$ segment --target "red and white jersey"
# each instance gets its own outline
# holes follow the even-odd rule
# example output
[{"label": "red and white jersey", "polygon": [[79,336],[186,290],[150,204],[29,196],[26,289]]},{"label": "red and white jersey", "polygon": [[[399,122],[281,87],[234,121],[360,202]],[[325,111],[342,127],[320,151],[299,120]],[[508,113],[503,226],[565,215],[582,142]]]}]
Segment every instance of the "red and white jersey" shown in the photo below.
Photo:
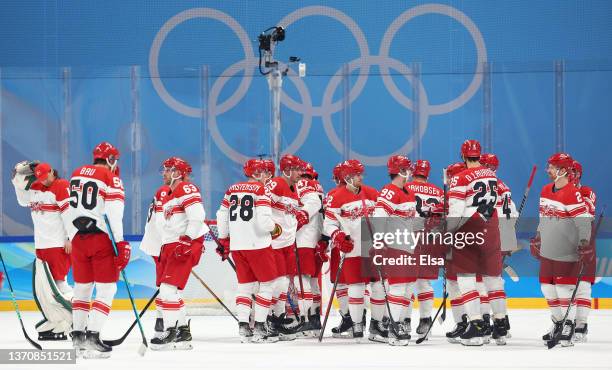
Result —
[{"label": "red and white jersey", "polygon": [[[390,183],[384,186],[378,195],[373,216],[384,218],[385,222],[376,222],[377,226],[383,227],[384,223],[384,230],[375,230],[379,232],[393,233],[397,230],[404,230],[415,231],[423,228],[423,223],[417,212],[417,203],[414,193]],[[388,246],[410,251],[415,246],[403,245],[390,245]],[[395,221],[389,217],[400,219],[402,220]]]},{"label": "red and white jersey", "polygon": [[151,256],[159,256],[160,254],[162,245],[161,234],[157,227],[157,217],[163,217],[163,211],[162,209],[163,199],[172,191],[168,185],[162,185],[156,192],[149,207],[149,209],[143,237],[139,248]]},{"label": "red and white jersey", "polygon": [[518,242],[516,236],[515,226],[519,215],[514,202],[512,201],[510,188],[500,179],[498,179],[497,190],[498,188],[498,199],[495,207],[497,211],[499,220],[500,239],[502,251],[514,251],[518,249]]},{"label": "red and white jersey", "polygon": [[18,202],[21,206],[30,208],[34,227],[34,243],[36,249],[42,249],[58,247],[63,247],[68,238],[68,230],[75,229],[68,214],[69,208],[69,184],[67,180],[63,179],[55,179],[48,188],[36,181],[27,191],[18,186],[15,187]]},{"label": "red and white jersey", "polygon": [[591,228],[591,216],[579,190],[571,182],[560,189],[554,188],[554,182],[544,186],[540,195],[539,209],[540,221],[538,227],[541,239],[541,255],[546,258],[558,261],[574,261],[578,260],[577,249],[580,240],[590,240]]},{"label": "red and white jersey", "polygon": [[181,236],[185,235],[193,239],[200,238],[209,230],[204,222],[205,218],[205,213],[201,198],[200,192],[197,186],[189,182],[181,181],[176,186],[165,198],[162,198],[162,207],[163,217],[156,217],[156,224],[161,235],[162,244],[177,242]]},{"label": "red and white jersey", "polygon": [[[125,198],[123,185],[121,179],[109,169],[105,167],[93,165],[86,165],[76,169],[73,173],[70,183],[70,215],[71,221],[81,217],[87,217],[95,220],[97,228],[106,233],[108,233],[103,214],[107,215],[112,232],[116,242],[123,241],[123,224],[124,202]],[[68,236],[72,239],[77,229],[74,229],[74,233]]]},{"label": "red and white jersey", "polygon": [[469,219],[473,217],[479,217],[497,219],[496,205],[498,200],[498,180],[494,172],[486,167],[481,166],[479,167],[466,169],[455,176],[450,180],[448,220],[448,231],[455,231],[464,223]]},{"label": "red and white jersey", "polygon": [[216,215],[217,219],[218,235],[220,239],[230,237],[230,250],[254,250],[270,247],[272,242],[271,233],[274,229],[275,224],[272,218],[271,202],[264,185],[258,182],[239,182],[229,187],[225,194],[220,207]]},{"label": "red and white jersey", "polygon": [[437,204],[440,204],[443,200],[443,191],[437,186],[431,183],[423,182],[412,181],[405,184],[404,188],[415,195],[416,207],[419,216],[424,217],[425,213],[425,209]]},{"label": "red and white jersey", "polygon": [[594,191],[590,187],[581,185],[578,188],[583,199],[588,209],[589,214],[593,217],[595,217],[596,207],[596,195]]},{"label": "red and white jersey", "polygon": [[295,214],[299,207],[299,202],[296,193],[291,189],[286,180],[282,177],[276,177],[267,182],[266,189],[271,200],[272,218],[275,223],[280,225],[282,229],[282,234],[272,241],[272,245],[273,249],[279,249],[293,245],[295,241],[296,237],[297,222]]},{"label": "red and white jersey", "polygon": [[309,223],[303,226],[297,231],[296,242],[298,248],[315,248],[322,234],[323,218],[321,211],[322,207],[323,190],[320,184],[315,179],[303,179],[296,183],[295,188],[299,201],[301,205],[301,209],[307,212],[309,216]]},{"label": "red and white jersey", "polygon": [[358,257],[361,253],[361,220],[363,216],[373,214],[378,196],[378,191],[370,186],[362,185],[359,192],[355,194],[350,191],[344,185],[335,190],[332,195],[328,195],[327,206],[325,210],[324,230],[324,234],[331,237],[336,230],[341,230],[353,240],[354,244],[354,249],[345,257]]}]

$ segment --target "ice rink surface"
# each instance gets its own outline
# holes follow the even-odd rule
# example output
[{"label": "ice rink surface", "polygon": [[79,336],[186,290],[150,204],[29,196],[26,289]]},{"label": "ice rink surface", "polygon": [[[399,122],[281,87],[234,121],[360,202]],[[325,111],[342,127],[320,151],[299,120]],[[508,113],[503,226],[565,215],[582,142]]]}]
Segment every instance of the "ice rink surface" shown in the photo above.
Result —
[{"label": "ice rink surface", "polygon": [[[230,316],[205,316],[193,317],[191,324],[194,350],[190,351],[157,352],[149,350],[143,358],[136,353],[141,341],[137,327],[121,346],[115,347],[111,359],[79,360],[77,365],[0,365],[0,369],[123,369],[156,369],[171,370],[194,369],[378,369],[597,369],[612,369],[612,310],[593,310],[590,318],[588,343],[580,344],[567,348],[557,347],[551,350],[546,349],[541,340],[541,336],[550,326],[550,319],[547,310],[511,310],[510,315],[512,337],[506,346],[491,344],[480,347],[468,347],[448,343],[443,334],[454,325],[452,318],[448,316],[443,328],[436,323],[432,331],[434,335],[426,342],[416,346],[413,339],[407,347],[397,347],[366,341],[362,343],[326,337],[321,344],[315,338],[269,344],[241,344],[237,338],[237,323]],[[24,338],[14,312],[0,312],[1,333],[0,349],[18,349],[31,348]],[[122,335],[133,320],[132,311],[113,311],[102,334],[105,339],[115,339]],[[34,312],[24,312],[23,316],[30,336],[36,338],[33,326],[41,316]],[[155,311],[149,311],[143,321],[147,336],[152,335]],[[69,342],[40,342],[45,349],[70,347]],[[339,316],[332,316],[328,324],[328,331],[339,322]]]}]

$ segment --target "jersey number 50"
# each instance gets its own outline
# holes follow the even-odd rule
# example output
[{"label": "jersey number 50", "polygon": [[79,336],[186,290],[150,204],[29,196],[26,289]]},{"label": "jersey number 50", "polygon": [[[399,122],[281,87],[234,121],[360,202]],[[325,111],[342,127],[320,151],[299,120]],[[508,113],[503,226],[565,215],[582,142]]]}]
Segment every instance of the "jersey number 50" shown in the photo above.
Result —
[{"label": "jersey number 50", "polygon": [[91,181],[86,182],[81,186],[81,181],[77,179],[70,181],[70,197],[73,198],[70,202],[70,206],[73,208],[78,208],[79,198],[79,188],[82,194],[80,202],[83,207],[88,210],[92,210],[96,207],[97,203],[98,191],[98,186],[95,182]]}]

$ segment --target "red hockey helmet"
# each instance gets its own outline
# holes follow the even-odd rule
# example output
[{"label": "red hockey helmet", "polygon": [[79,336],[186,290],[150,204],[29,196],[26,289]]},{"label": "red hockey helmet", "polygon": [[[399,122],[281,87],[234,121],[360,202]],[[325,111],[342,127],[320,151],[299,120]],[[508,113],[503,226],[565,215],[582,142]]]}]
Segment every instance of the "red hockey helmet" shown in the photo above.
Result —
[{"label": "red hockey helmet", "polygon": [[549,157],[549,158],[547,162],[548,164],[556,167],[560,169],[563,168],[569,171],[573,168],[573,165],[574,161],[570,155],[566,153],[556,153]]},{"label": "red hockey helmet", "polygon": [[318,178],[318,174],[314,169],[313,165],[310,163],[306,163],[305,169],[304,170],[304,174],[309,176],[314,179],[316,179]]},{"label": "red hockey helmet", "polygon": [[342,166],[343,162],[342,162],[340,163],[339,163],[335,166],[334,167],[332,171],[333,180],[337,182],[343,181],[342,176]]},{"label": "red hockey helmet", "polygon": [[284,172],[287,170],[294,169],[303,169],[305,166],[305,162],[303,161],[297,156],[289,154],[286,154],[281,157],[279,165],[281,171]]},{"label": "red hockey helmet", "polygon": [[463,158],[480,158],[481,152],[481,146],[479,142],[477,140],[469,139],[470,140],[465,140],[461,147],[461,151],[460,153]]},{"label": "red hockey helmet", "polygon": [[268,169],[264,160],[258,159],[249,159],[244,163],[243,170],[244,174],[248,177],[252,177],[259,172],[263,172],[268,170]]},{"label": "red hockey helmet", "polygon": [[391,175],[396,175],[404,170],[411,171],[411,162],[406,156],[400,155],[394,155],[389,158],[387,163],[388,173]]},{"label": "red hockey helmet", "polygon": [[572,169],[574,173],[575,180],[579,181],[581,179],[583,172],[583,170],[582,166],[578,161],[574,160],[572,165]]},{"label": "red hockey helmet", "polygon": [[276,168],[274,162],[270,159],[265,159],[261,160],[263,161],[266,170],[271,173],[272,176],[274,176],[276,171]]},{"label": "red hockey helmet", "polygon": [[341,166],[340,175],[340,179],[344,180],[348,177],[354,176],[356,175],[360,175],[364,173],[364,167],[362,163],[358,160],[354,159],[350,159],[343,162]]},{"label": "red hockey helmet", "polygon": [[185,160],[179,157],[171,157],[167,159],[163,162],[164,168],[171,169],[178,171],[182,177],[189,175],[192,171],[191,165]]},{"label": "red hockey helmet", "polygon": [[414,165],[413,171],[413,175],[416,176],[422,176],[426,178],[430,177],[429,176],[431,165],[430,167],[430,162],[427,160],[417,160]]},{"label": "red hockey helmet", "polygon": [[467,168],[463,162],[459,162],[449,165],[446,169],[446,174],[449,179],[455,176]]},{"label": "red hockey helmet", "polygon": [[493,171],[497,171],[497,170],[499,166],[499,161],[496,155],[491,153],[484,153],[480,156],[480,160],[481,164],[490,169]]},{"label": "red hockey helmet", "polygon": [[96,146],[93,151],[93,157],[94,161],[98,159],[103,159],[113,161],[119,158],[120,154],[117,148],[111,144],[107,142],[102,142]]}]

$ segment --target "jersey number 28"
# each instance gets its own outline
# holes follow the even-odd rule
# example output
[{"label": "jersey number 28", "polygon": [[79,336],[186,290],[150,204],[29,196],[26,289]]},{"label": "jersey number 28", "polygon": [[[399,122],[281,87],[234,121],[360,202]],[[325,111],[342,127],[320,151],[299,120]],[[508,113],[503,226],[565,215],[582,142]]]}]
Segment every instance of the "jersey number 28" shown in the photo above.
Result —
[{"label": "jersey number 28", "polygon": [[[253,216],[254,208],[254,198],[250,195],[246,195],[241,198],[239,198],[236,194],[232,194],[229,200],[230,201],[229,216],[230,221],[236,221],[239,216],[242,221],[248,222]],[[241,207],[239,211],[237,211],[237,207]]]}]

